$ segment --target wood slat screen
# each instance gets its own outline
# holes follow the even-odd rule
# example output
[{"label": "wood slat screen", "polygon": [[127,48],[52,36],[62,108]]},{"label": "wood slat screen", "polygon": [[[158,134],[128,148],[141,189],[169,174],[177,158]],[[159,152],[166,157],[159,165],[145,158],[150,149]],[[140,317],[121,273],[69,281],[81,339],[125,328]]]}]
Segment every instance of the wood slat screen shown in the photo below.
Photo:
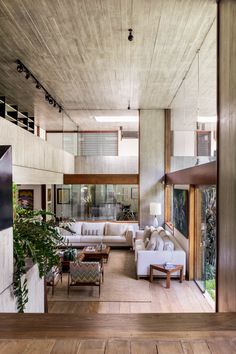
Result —
[{"label": "wood slat screen", "polygon": [[78,135],[78,156],[118,156],[118,132],[79,132]]}]

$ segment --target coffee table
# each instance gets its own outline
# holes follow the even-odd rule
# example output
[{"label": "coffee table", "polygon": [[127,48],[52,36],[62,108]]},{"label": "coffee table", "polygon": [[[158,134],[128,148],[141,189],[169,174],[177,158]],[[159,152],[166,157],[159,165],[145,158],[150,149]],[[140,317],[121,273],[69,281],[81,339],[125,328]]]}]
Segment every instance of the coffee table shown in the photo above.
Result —
[{"label": "coffee table", "polygon": [[88,248],[86,247],[82,250],[82,254],[84,255],[83,261],[92,261],[90,260],[97,261],[102,261],[106,263],[108,262],[109,255],[110,251],[110,247],[108,246],[106,246],[106,248],[102,250],[96,250],[98,249],[92,250],[88,250]]},{"label": "coffee table", "polygon": [[177,272],[175,271],[180,271],[180,277],[179,275],[180,283],[182,283],[183,279],[183,265],[174,265],[173,268],[167,268],[162,264],[163,265],[155,264],[151,264],[150,267],[150,282],[154,281],[153,280],[153,270],[157,270],[166,274],[166,288],[170,288],[170,286],[171,274]]}]

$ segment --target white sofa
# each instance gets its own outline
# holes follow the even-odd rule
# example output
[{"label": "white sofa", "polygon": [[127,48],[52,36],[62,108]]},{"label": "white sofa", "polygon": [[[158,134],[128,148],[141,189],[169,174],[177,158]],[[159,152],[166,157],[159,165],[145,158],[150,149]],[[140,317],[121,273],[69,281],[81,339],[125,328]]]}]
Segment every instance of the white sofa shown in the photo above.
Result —
[{"label": "white sofa", "polygon": [[68,227],[73,234],[68,234],[70,233],[60,228],[60,234],[64,237],[64,242],[75,247],[81,247],[91,245],[96,245],[101,243],[105,244],[109,246],[118,247],[133,247],[135,234],[136,230],[138,230],[138,223],[109,222],[88,222],[78,221],[73,223],[69,223]]},{"label": "white sofa", "polygon": [[[175,237],[168,233],[169,238],[174,244],[174,251],[164,250],[146,250],[143,238],[144,231],[137,231],[136,233],[135,244],[134,248],[135,248],[136,273],[138,279],[141,277],[149,277],[150,271],[150,264],[163,264],[169,262],[174,264],[183,265],[183,274],[185,277],[186,271],[186,254],[177,241]],[[164,276],[163,273],[154,270],[154,275]],[[178,276],[179,272],[171,274],[174,276]]]}]

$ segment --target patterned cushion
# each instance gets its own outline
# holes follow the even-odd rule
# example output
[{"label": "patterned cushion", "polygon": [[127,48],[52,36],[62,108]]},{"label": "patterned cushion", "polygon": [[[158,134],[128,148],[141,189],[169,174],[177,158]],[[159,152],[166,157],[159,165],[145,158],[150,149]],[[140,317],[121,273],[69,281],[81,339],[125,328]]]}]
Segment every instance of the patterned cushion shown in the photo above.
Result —
[{"label": "patterned cushion", "polygon": [[103,222],[85,222],[87,223],[83,223],[82,230],[82,235],[89,236],[93,236],[104,235],[104,231],[105,223]]},{"label": "patterned cushion", "polygon": [[99,282],[100,280],[101,274],[101,270],[100,263],[98,262],[77,262],[79,263],[70,262],[70,271],[71,281],[73,284],[80,283],[90,283]]}]

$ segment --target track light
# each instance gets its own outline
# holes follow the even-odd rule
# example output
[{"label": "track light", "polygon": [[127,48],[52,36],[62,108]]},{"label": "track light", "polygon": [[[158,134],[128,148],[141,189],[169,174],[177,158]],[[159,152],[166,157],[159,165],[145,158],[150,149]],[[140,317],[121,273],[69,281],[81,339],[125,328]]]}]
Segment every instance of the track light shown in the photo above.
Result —
[{"label": "track light", "polygon": [[17,67],[17,71],[20,73],[22,73],[24,69],[23,66],[24,65],[18,64]]},{"label": "track light", "polygon": [[30,75],[31,75],[29,71],[27,71],[25,77],[27,79],[29,79]]},{"label": "track light", "polygon": [[45,95],[45,99],[51,106],[52,104],[54,108],[58,106],[59,112],[60,113],[61,113],[63,109],[58,103],[48,92],[45,88],[31,72],[18,58],[16,61],[17,67],[17,71],[20,73],[24,72],[25,74],[25,78],[28,80],[31,76],[33,80],[37,89],[41,89],[44,91]]}]

